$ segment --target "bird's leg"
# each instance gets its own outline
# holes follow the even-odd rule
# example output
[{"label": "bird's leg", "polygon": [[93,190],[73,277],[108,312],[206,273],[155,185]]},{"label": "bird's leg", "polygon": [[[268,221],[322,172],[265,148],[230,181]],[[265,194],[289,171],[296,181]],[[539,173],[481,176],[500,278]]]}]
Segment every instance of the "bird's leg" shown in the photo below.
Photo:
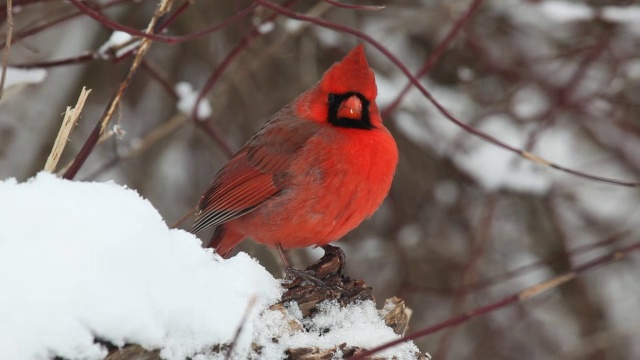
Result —
[{"label": "bird's leg", "polygon": [[283,263],[285,270],[285,272],[287,268],[291,268],[290,263],[284,250],[281,244],[279,242],[276,246],[278,252]]}]

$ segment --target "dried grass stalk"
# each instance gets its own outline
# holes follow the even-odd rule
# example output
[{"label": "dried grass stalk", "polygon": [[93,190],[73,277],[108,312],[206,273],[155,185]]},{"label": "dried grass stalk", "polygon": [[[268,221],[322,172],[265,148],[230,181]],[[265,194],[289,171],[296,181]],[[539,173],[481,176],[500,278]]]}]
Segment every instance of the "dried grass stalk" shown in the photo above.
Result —
[{"label": "dried grass stalk", "polygon": [[44,170],[52,173],[54,172],[72,130],[76,125],[87,98],[91,90],[83,86],[77,102],[75,108],[67,107],[62,123],[53,147],[45,165]]}]

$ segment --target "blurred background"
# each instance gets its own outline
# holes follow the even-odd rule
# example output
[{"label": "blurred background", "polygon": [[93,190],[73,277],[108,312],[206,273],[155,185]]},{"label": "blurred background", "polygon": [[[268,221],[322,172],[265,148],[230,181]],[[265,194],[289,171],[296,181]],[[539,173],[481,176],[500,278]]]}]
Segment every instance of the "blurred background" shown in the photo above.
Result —
[{"label": "blurred background", "polygon": [[[604,255],[640,241],[640,197],[637,189],[576,176],[534,163],[480,139],[450,122],[423,94],[412,88],[404,94],[408,79],[382,52],[367,44],[368,59],[376,74],[379,88],[378,104],[400,148],[400,162],[389,198],[373,217],[336,244],[347,253],[348,274],[370,284],[379,303],[394,295],[404,298],[413,312],[409,333],[496,301]],[[390,51],[411,71],[442,106],[460,121],[505,143],[576,171],[633,183],[640,178],[640,6],[625,0],[556,1],[433,1],[425,0],[352,2],[361,5],[382,5],[384,9],[341,7],[336,1],[276,1],[290,10],[363,32]],[[86,181],[114,181],[134,189],[154,204],[170,226],[192,210],[216,172],[269,116],[319,80],[323,72],[361,40],[349,34],[279,15],[250,1],[176,1],[165,35],[181,40],[174,44],[154,42],[108,127],[107,138],[96,147],[74,179]],[[0,180],[14,177],[23,182],[42,169],[56,137],[66,106],[74,105],[83,85],[92,90],[58,167],[59,171],[76,156],[129,69],[134,55],[105,46],[113,31],[80,11],[71,2],[59,0],[12,0],[13,28],[4,95],[0,101]],[[438,359],[640,359],[640,256],[632,253],[614,264],[602,264],[574,280],[541,295],[417,340],[418,346]],[[98,0],[81,2],[116,23],[144,30],[155,9],[157,1]],[[256,258],[278,277],[282,273],[277,254],[248,240],[239,247]],[[303,249],[289,252],[296,266],[302,268],[323,254],[321,250]],[[201,91],[211,114],[202,109],[200,122],[192,119],[193,98]],[[8,29],[7,1],[0,5],[0,40],[5,47]],[[247,8],[244,16],[220,30],[190,35],[222,23]],[[187,230],[193,221],[190,217],[178,226]]]}]

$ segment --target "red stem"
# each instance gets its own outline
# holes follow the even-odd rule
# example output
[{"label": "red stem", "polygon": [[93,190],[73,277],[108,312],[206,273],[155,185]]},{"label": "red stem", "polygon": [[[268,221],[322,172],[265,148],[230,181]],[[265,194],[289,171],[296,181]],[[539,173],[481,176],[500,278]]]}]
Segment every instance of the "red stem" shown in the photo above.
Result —
[{"label": "red stem", "polygon": [[374,11],[381,10],[385,8],[385,6],[365,5],[357,5],[340,3],[340,2],[332,0],[322,0],[325,2],[337,7],[354,10],[359,10]]},{"label": "red stem", "polygon": [[[481,4],[483,0],[474,0],[464,14],[459,18],[445,37],[439,44],[420,70],[416,73],[415,77],[417,78],[422,76],[429,72],[462,29],[471,16],[478,8]],[[410,81],[397,96],[391,104],[381,111],[382,118],[387,117],[399,105],[406,94],[412,88],[412,84]]]},{"label": "red stem", "polygon": [[[228,157],[233,156],[234,152],[229,145],[219,133],[206,122],[207,119],[199,119],[197,111],[200,103],[206,95],[217,82],[228,67],[239,54],[250,45],[251,42],[261,34],[254,25],[238,45],[237,44],[225,58],[206,81],[199,93],[191,114],[192,119],[214,139],[223,150]],[[291,6],[300,0],[290,0],[283,5],[286,6]],[[276,17],[276,13],[267,18],[264,22],[272,21]],[[254,3],[251,8],[254,9],[258,5]]]},{"label": "red stem", "polygon": [[[108,18],[97,11],[85,5],[79,0],[68,0],[82,12],[105,26],[111,29],[125,32],[131,35],[152,39],[152,40],[169,44],[177,44],[198,38],[204,35],[209,34],[236,22],[240,20],[253,11],[256,5],[254,4],[235,14],[225,19],[224,21],[209,28],[183,36],[166,36],[146,33],[140,30],[123,25]],[[164,28],[167,24],[163,24],[160,28]],[[173,21],[174,17],[173,15],[169,20]],[[179,11],[183,11],[182,7]]]},{"label": "red stem", "polygon": [[[40,32],[43,30],[56,25],[64,22],[71,19],[82,15],[82,12],[79,11],[74,13],[68,14],[40,25],[34,27],[18,33],[12,38],[14,43],[18,41]],[[111,2],[103,4],[98,9],[105,9],[115,5],[117,5],[130,0],[115,0]],[[0,47],[4,47],[4,42],[0,43]]]},{"label": "red stem", "polygon": [[[439,331],[443,329],[458,325],[477,316],[483,315],[519,302],[528,298],[523,296],[523,292],[519,292],[508,296],[496,302],[472,310],[429,327],[419,330],[399,339],[390,342],[358,354],[350,358],[352,360],[359,360],[409,340],[420,338]],[[601,265],[618,261],[631,252],[640,249],[640,242],[635,243],[604,256],[600,257],[576,267],[564,275],[577,275]],[[558,278],[564,277],[562,275]]]}]

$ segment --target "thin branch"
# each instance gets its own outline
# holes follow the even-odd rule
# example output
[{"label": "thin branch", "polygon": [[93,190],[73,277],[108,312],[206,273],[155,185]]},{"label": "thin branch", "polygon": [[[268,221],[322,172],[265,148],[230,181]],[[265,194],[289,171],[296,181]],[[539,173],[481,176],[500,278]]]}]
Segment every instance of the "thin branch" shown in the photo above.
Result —
[{"label": "thin branch", "polygon": [[34,68],[47,68],[61,66],[83,64],[92,60],[96,59],[96,54],[92,52],[88,52],[83,54],[61,59],[48,61],[26,63],[16,64],[11,64],[12,67],[19,68],[27,69]]},{"label": "thin branch", "polygon": [[199,118],[197,110],[199,108],[200,104],[204,97],[211,89],[219,79],[227,68],[242,51],[247,48],[253,39],[259,35],[259,33],[254,26],[247,36],[244,37],[231,51],[220,64],[206,81],[201,90],[200,90],[192,111],[191,117],[198,123],[204,122],[206,119]]},{"label": "thin branch", "polygon": [[147,71],[151,78],[157,81],[158,83],[172,99],[177,100],[178,96],[176,93],[174,88],[170,82],[163,76],[160,73],[148,60],[143,60],[141,66],[143,70]]},{"label": "thin branch", "polygon": [[[170,44],[176,44],[192,40],[214,32],[232,24],[244,18],[254,10],[257,5],[254,4],[225,19],[224,21],[203,30],[182,36],[169,36],[159,35],[154,32],[143,31],[123,25],[112,20],[95,10],[86,5],[79,0],[68,0],[83,13],[90,17],[112,30],[122,31],[132,35],[147,39]],[[157,28],[162,29],[168,25],[169,21],[173,21],[176,18],[172,15],[167,22]]]},{"label": "thin branch", "polygon": [[[416,73],[415,78],[418,78],[428,73],[448,48],[466,24],[482,3],[484,0],[474,0],[467,9],[454,24],[451,29],[429,57],[421,69]],[[409,82],[386,108],[381,111],[382,118],[387,117],[402,101],[404,97],[412,87],[412,82]]]},{"label": "thin branch", "polygon": [[[101,135],[97,142],[96,146],[103,144],[105,142],[111,138],[115,135],[117,135],[115,130],[112,129],[108,131]],[[75,160],[76,159],[72,159],[72,160],[64,165],[61,169],[57,171],[56,175],[60,177],[63,177],[64,175],[73,164]]]},{"label": "thin branch", "polygon": [[214,126],[204,121],[197,121],[196,123],[200,128],[204,130],[206,134],[210,136],[220,147],[225,155],[229,158],[235,154],[235,152],[226,140]]},{"label": "thin branch", "polygon": [[514,153],[532,162],[558,170],[582,178],[615,185],[629,187],[636,187],[640,186],[640,182],[633,182],[610,178],[603,177],[583,172],[562,166],[532,153],[520,149],[509,145],[492,136],[469,125],[463,122],[452,114],[439,102],[432,95],[412,74],[404,64],[384,46],[370,36],[364,33],[349,27],[322,19],[308,16],[298,13],[267,0],[255,0],[255,2],[278,13],[297,20],[307,21],[332,30],[353,35],[369,43],[382,53],[400,69],[411,82],[436,108],[445,117],[465,131],[477,137],[504,149]]},{"label": "thin branch", "polygon": [[[72,13],[68,14],[41,24],[26,30],[15,34],[13,41],[16,42],[38,33],[48,28],[59,24],[76,17],[83,15],[82,11],[77,11]],[[102,10],[128,1],[130,0],[114,0],[100,5],[96,8]]]},{"label": "thin branch", "polygon": [[165,20],[161,23],[159,24],[158,28],[158,32],[162,31],[171,24],[190,6],[196,1],[194,0],[185,0],[181,6],[177,8],[175,12]]},{"label": "thin branch", "polygon": [[196,39],[206,35],[210,34],[230,25],[234,24],[240,20],[245,18],[254,11],[257,5],[253,4],[248,7],[227,18],[220,23],[212,26],[203,30],[188,34],[188,35],[181,36],[176,39],[175,43],[180,43]]},{"label": "thin branch", "polygon": [[385,9],[385,6],[367,5],[362,5],[346,4],[333,0],[322,0],[325,2],[334,6],[342,8],[354,10],[375,11],[381,10]]},{"label": "thin branch", "polygon": [[[148,38],[143,38],[134,59],[126,76],[123,80],[107,107],[102,117],[79,152],[71,166],[65,173],[63,177],[66,179],[73,179],[93,150],[101,136],[104,132],[121,100],[122,97],[141,63],[144,56],[152,44],[152,40]],[[161,1],[147,27],[146,32],[152,32],[155,28],[158,20],[163,16],[169,12],[174,0],[161,0]]]},{"label": "thin branch", "polygon": [[[426,291],[443,294],[448,294],[463,291],[478,291],[501,283],[512,278],[525,275],[540,268],[554,264],[564,258],[564,253],[545,259],[527,264],[501,274],[486,278],[478,281],[462,288],[441,288],[429,287],[411,283],[407,284],[408,290],[413,291]],[[575,258],[583,255],[589,252],[602,247],[608,246],[627,239],[631,235],[631,231],[625,231],[615,234],[603,240],[592,243],[579,246],[568,251],[568,254]]]},{"label": "thin branch", "polygon": [[[136,146],[133,146],[123,153],[116,156],[100,166],[91,173],[85,176],[82,180],[92,180],[100,174],[116,165],[120,161],[140,155],[157,144],[161,140],[167,137],[184,124],[185,124],[189,116],[179,113],[174,115],[166,122],[156,128],[138,142]],[[141,69],[145,70],[149,74],[151,79],[156,80],[166,93],[173,99],[177,99],[178,97],[171,84],[149,63],[148,59],[144,59],[141,65]],[[110,130],[108,137],[102,136],[97,145],[101,144],[105,140],[113,134]]]},{"label": "thin branch", "polygon": [[[92,9],[89,9],[100,16],[106,22],[100,22],[104,25],[114,30],[124,31],[132,35],[150,39],[169,44],[177,44],[198,38],[205,35],[212,33],[232,24],[244,18],[255,9],[257,5],[252,5],[217,24],[206,29],[186,35],[180,36],[144,35],[146,33],[136,29],[127,27],[122,25],[118,26],[111,26],[108,24],[116,24]],[[99,57],[96,52],[91,52],[62,59],[40,62],[20,64],[12,64],[12,66],[21,68],[44,67],[51,67],[65,65],[72,65],[81,64]],[[45,25],[39,26],[30,30],[25,32],[26,35],[32,35],[48,27],[80,15],[85,13],[79,10],[79,12],[62,17]],[[187,1],[179,10],[163,23],[158,26],[158,32],[162,30],[175,20],[176,16],[185,9],[187,4],[191,4],[192,1]],[[116,62],[135,54],[135,50],[131,50],[118,58]],[[107,5],[113,5],[124,0],[119,0]],[[107,8],[106,4],[100,8]]]},{"label": "thin branch", "polygon": [[244,327],[248,320],[251,312],[255,306],[257,302],[257,296],[253,294],[250,298],[242,318],[231,343],[225,355],[224,360],[229,360],[230,359],[236,344],[244,328]]},{"label": "thin branch", "polygon": [[[486,251],[487,246],[491,239],[491,232],[498,200],[494,193],[488,197],[487,201],[479,228],[478,233],[473,235],[476,240],[471,253],[471,256],[462,273],[460,290],[454,299],[452,306],[452,315],[464,310],[467,306],[467,301],[470,293],[467,289],[467,285],[473,282],[478,273],[478,265]],[[457,329],[451,328],[443,334],[435,351],[434,358],[446,358],[452,342],[453,342]]]},{"label": "thin branch", "polygon": [[572,270],[543,282],[527,288],[517,293],[508,296],[491,304],[476,308],[467,312],[434,325],[414,332],[404,337],[358,354],[350,358],[352,360],[364,359],[364,358],[409,340],[414,340],[431,334],[450,327],[456,326],[471,319],[527,300],[570,281],[574,279],[579,275],[595,268],[619,261],[626,257],[630,253],[640,249],[640,240],[628,246],[613,252],[607,255],[599,257],[582,265],[576,267]]},{"label": "thin branch", "polygon": [[[196,124],[202,128],[205,132],[211,136],[222,149],[229,158],[235,153],[221,134],[215,129],[207,123],[206,119],[200,119],[197,112],[201,102],[205,96],[217,82],[225,71],[237,56],[251,44],[251,42],[261,35],[257,26],[253,25],[249,32],[231,51],[220,64],[206,81],[199,93],[194,105],[191,116],[195,120]],[[291,6],[300,0],[291,0],[284,4],[286,6]],[[278,14],[273,14],[267,18],[264,22],[272,21]],[[258,6],[254,3],[251,8],[253,12],[253,9]]]},{"label": "thin branch", "polygon": [[[139,156],[146,152],[159,142],[175,132],[179,128],[186,123],[188,117],[180,112],[174,115],[167,121],[157,127],[134,145],[122,153],[111,159],[83,178],[82,181],[87,181],[95,179],[98,175],[114,166],[120,161],[126,160],[135,157]],[[107,133],[109,137],[113,136],[113,130]],[[105,138],[104,135],[101,140]]]}]

